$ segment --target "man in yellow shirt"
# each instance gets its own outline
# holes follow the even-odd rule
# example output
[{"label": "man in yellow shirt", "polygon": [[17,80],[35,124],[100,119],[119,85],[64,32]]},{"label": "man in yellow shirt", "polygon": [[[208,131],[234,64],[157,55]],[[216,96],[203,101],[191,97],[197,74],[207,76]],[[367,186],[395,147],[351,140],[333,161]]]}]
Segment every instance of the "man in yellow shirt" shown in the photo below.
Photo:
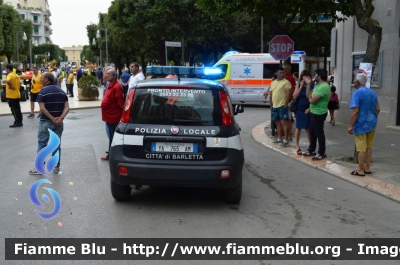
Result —
[{"label": "man in yellow shirt", "polygon": [[[30,115],[27,116],[27,118],[33,118],[35,117],[34,112],[35,103],[37,98],[37,96],[40,91],[43,87],[42,83],[41,82],[41,75],[38,71],[38,67],[34,67],[32,68],[33,74],[31,78],[32,86],[30,96],[31,94],[30,101],[31,107],[31,111]],[[39,112],[38,118],[39,118],[41,114]]]},{"label": "man in yellow shirt", "polygon": [[[288,144],[288,138],[290,134],[289,120],[291,116],[288,106],[289,98],[291,94],[292,85],[288,80],[284,78],[284,72],[283,68],[279,68],[276,74],[278,79],[271,83],[271,94],[270,98],[271,112],[272,122],[276,123],[278,134],[278,139],[273,143],[281,143],[280,147],[286,147]],[[282,139],[282,128],[284,132],[285,139]]]},{"label": "man in yellow shirt", "polygon": [[20,102],[20,89],[21,83],[20,78],[17,74],[13,72],[13,66],[9,64],[6,67],[7,76],[6,81],[6,97],[10,108],[15,120],[13,125],[8,126],[11,128],[17,127],[21,127],[23,126],[22,121],[23,119],[21,111]]}]

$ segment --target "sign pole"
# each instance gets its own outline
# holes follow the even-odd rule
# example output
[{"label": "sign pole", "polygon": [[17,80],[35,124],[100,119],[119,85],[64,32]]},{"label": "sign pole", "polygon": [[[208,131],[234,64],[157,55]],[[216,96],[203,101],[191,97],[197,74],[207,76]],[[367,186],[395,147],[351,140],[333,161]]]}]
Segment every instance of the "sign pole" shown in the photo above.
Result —
[{"label": "sign pole", "polygon": [[264,53],[264,49],[263,34],[263,18],[261,15],[261,53]]},{"label": "sign pole", "polygon": [[185,64],[184,59],[184,48],[183,43],[184,45],[184,39],[182,39],[182,66],[186,65]]},{"label": "sign pole", "polygon": [[[180,47],[178,48],[182,47],[182,49],[183,49],[182,45],[183,41],[182,39],[182,42],[175,42],[169,41],[165,41],[165,50],[166,62],[166,66],[168,66],[167,53],[167,47]],[[182,50],[182,55],[183,53],[183,52]]]},{"label": "sign pole", "polygon": [[167,45],[165,45],[165,54],[166,62],[166,66],[168,66],[167,53]]},{"label": "sign pole", "polygon": [[[269,52],[272,57],[276,60],[279,60],[280,67],[281,69],[282,65],[283,61],[287,59],[293,54],[294,50],[294,42],[286,35],[276,35],[269,43]],[[271,124],[272,136],[275,136],[276,125],[274,121],[273,122],[271,117]]]}]

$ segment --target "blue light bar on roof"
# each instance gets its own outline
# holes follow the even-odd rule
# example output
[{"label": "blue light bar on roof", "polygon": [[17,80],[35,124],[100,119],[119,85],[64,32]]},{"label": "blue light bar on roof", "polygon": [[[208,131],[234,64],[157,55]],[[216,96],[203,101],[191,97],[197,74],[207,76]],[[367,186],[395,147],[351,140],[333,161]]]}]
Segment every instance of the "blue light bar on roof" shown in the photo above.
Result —
[{"label": "blue light bar on roof", "polygon": [[222,57],[223,57],[230,54],[238,54],[241,52],[235,51],[229,51],[225,53]]},{"label": "blue light bar on roof", "polygon": [[302,55],[306,55],[305,51],[294,51],[293,54]]},{"label": "blue light bar on roof", "polygon": [[203,73],[199,70],[203,68],[199,68],[189,67],[177,66],[147,66],[146,69],[146,73],[150,74],[151,75],[170,75],[168,74],[177,75],[192,75],[201,74]]},{"label": "blue light bar on roof", "polygon": [[206,67],[208,68],[204,68],[204,75],[219,75],[223,72],[222,71],[220,68],[216,67]]},{"label": "blue light bar on roof", "polygon": [[205,67],[207,68],[199,67],[175,66],[147,66],[146,69],[146,73],[150,74],[151,75],[170,75],[168,74],[177,75],[202,76],[207,75],[207,76],[214,75],[220,75],[222,72],[220,68],[214,67]]}]

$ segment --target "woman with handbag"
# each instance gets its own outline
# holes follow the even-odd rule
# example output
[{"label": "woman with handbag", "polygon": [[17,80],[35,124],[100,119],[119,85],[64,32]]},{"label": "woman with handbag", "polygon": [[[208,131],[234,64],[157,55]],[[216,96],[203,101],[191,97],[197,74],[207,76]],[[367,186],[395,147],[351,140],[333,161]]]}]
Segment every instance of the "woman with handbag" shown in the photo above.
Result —
[{"label": "woman with handbag", "polygon": [[307,135],[310,144],[310,136],[309,131],[310,119],[309,110],[310,104],[308,98],[311,92],[314,87],[314,84],[307,85],[305,81],[304,82],[304,77],[308,76],[308,77],[312,78],[311,72],[307,70],[303,70],[300,76],[299,81],[296,85],[295,90],[293,94],[293,98],[297,100],[296,117],[296,123],[295,140],[297,155],[301,155],[302,153],[299,142],[300,138],[301,129],[304,129]]}]

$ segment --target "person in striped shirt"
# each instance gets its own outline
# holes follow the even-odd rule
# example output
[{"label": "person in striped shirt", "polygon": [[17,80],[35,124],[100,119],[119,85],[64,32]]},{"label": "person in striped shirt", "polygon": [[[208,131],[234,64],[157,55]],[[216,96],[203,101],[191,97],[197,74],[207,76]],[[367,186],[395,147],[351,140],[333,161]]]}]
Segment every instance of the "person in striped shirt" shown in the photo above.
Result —
[{"label": "person in striped shirt", "polygon": [[[49,129],[53,131],[61,140],[63,129],[63,121],[69,110],[68,97],[62,89],[54,85],[54,77],[52,73],[44,73],[41,78],[41,80],[43,87],[38,94],[37,101],[39,103],[41,114],[38,133],[38,152],[47,146],[50,136]],[[60,171],[61,143],[53,153],[53,155],[59,150],[59,160],[53,172],[57,173]],[[35,169],[29,171],[30,174],[35,175],[41,174]]]}]

